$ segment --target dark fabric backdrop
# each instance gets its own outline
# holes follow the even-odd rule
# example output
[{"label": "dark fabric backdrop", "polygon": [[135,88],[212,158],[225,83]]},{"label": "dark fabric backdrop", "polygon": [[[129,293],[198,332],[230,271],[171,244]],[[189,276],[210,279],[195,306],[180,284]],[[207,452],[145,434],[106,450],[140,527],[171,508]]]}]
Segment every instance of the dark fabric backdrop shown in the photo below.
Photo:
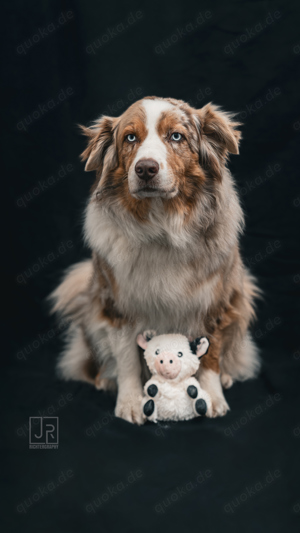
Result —
[{"label": "dark fabric backdrop", "polygon": [[[11,292],[7,303],[3,302],[4,322],[1,382],[3,414],[4,458],[2,531],[40,533],[184,531],[266,533],[295,532],[300,519],[299,462],[300,426],[299,401],[300,356],[299,291],[300,279],[299,248],[299,149],[300,127],[299,82],[300,39],[299,26],[300,5],[297,1],[161,2],[42,1],[8,2],[3,18],[2,73],[4,94],[1,144],[4,149],[4,168],[2,172],[3,205],[10,208],[3,222],[3,293]],[[230,167],[234,175],[246,216],[246,230],[241,242],[242,255],[264,291],[264,299],[258,303],[258,318],[252,332],[260,348],[263,364],[258,380],[235,384],[225,395],[232,409],[225,418],[155,426],[136,427],[113,417],[115,398],[81,383],[60,382],[55,375],[55,361],[62,346],[63,326],[49,317],[45,298],[56,285],[64,269],[89,254],[82,241],[82,216],[94,175],[85,173],[78,157],[85,144],[76,125],[85,124],[103,113],[117,116],[133,101],[147,95],[170,96],[183,99],[200,108],[210,100],[237,114],[244,124],[240,156],[231,157]],[[29,450],[29,417],[44,416],[59,417],[59,449]]]}]

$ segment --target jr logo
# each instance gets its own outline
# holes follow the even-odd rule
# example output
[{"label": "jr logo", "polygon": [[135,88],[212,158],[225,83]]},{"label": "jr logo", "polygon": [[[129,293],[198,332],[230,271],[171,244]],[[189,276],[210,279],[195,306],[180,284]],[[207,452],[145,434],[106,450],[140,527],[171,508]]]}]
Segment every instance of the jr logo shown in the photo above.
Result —
[{"label": "jr logo", "polygon": [[42,448],[58,448],[58,417],[29,417],[29,448],[33,449]]}]

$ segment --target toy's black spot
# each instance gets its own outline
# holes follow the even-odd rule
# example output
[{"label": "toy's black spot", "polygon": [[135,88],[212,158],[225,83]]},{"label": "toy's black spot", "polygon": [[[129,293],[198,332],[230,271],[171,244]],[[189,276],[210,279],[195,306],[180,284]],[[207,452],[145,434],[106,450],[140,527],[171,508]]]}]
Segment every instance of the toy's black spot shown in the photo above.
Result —
[{"label": "toy's black spot", "polygon": [[197,351],[197,347],[199,343],[200,339],[200,337],[198,337],[192,341],[190,341],[190,350],[191,348],[192,353],[196,354]]},{"label": "toy's black spot", "polygon": [[160,360],[160,363],[163,364],[163,360]]},{"label": "toy's black spot", "polygon": [[171,365],[173,362],[173,360],[170,360]]},{"label": "toy's black spot", "polygon": [[196,386],[192,385],[191,385],[187,388],[187,392],[190,397],[194,399],[197,397],[198,393]]},{"label": "toy's black spot", "polygon": [[204,399],[197,399],[195,403],[195,408],[198,414],[202,416],[203,416],[206,414],[207,410],[207,405]]},{"label": "toy's black spot", "polygon": [[154,384],[152,384],[148,387],[147,392],[150,397],[155,397],[158,392],[158,387]]},{"label": "toy's black spot", "polygon": [[152,415],[154,411],[155,405],[153,400],[148,400],[145,404],[143,409],[144,415],[148,417]]}]

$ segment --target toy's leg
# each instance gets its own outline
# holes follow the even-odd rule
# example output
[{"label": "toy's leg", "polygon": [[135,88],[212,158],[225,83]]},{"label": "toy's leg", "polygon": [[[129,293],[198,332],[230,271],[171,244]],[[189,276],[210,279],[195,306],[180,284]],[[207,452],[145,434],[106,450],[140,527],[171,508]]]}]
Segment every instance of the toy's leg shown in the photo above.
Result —
[{"label": "toy's leg", "polygon": [[205,416],[207,413],[209,417],[209,415],[211,411],[211,402],[209,398],[209,397],[205,391],[200,391],[200,393],[198,389],[195,385],[192,385],[188,386],[187,391],[188,395],[194,400],[193,403],[193,408],[196,415],[201,416]]},{"label": "toy's leg", "polygon": [[192,398],[194,399],[197,398],[198,394],[198,391],[196,386],[192,385],[190,385],[189,387],[188,385],[187,391],[188,395]]},{"label": "toy's leg", "polygon": [[194,409],[196,413],[200,416],[205,416],[205,415],[207,412],[207,404],[205,400],[201,398],[200,398],[196,400],[194,404]]},{"label": "toy's leg", "polygon": [[158,387],[153,383],[148,386],[147,391],[148,396],[150,396],[152,398],[156,396],[158,392]]},{"label": "toy's leg", "polygon": [[153,414],[155,409],[155,405],[154,400],[150,399],[149,400],[147,399],[143,406],[143,411],[145,415],[145,416],[149,417]]},{"label": "toy's leg", "polygon": [[156,415],[157,417],[157,411],[155,403],[153,399],[151,398],[145,397],[143,401],[142,407],[144,415],[146,416],[148,420],[155,422],[157,421]]}]

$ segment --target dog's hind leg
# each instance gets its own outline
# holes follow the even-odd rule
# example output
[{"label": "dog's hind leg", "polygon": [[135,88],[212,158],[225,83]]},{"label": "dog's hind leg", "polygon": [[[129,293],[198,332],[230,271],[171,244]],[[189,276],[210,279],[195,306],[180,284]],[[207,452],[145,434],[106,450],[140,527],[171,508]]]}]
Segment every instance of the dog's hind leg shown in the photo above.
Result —
[{"label": "dog's hind leg", "polygon": [[58,376],[67,380],[78,380],[87,382],[93,385],[99,390],[116,390],[116,381],[114,378],[113,362],[108,359],[104,361],[105,351],[105,346],[103,346],[103,354],[101,354],[101,346],[94,347],[88,342],[82,328],[78,326],[72,326],[70,329],[66,347],[61,356],[57,365]]},{"label": "dog's hind leg", "polygon": [[231,384],[235,381],[244,381],[256,377],[260,368],[260,360],[258,350],[254,342],[253,341],[249,332],[247,332],[243,338],[239,335],[229,343],[225,343],[223,355],[221,359],[221,371],[222,375],[221,380],[224,387],[227,388],[231,386],[228,377],[231,378]]},{"label": "dog's hind leg", "polygon": [[220,361],[221,375],[221,380],[224,387],[229,388],[235,380],[242,381],[256,377],[260,368],[260,360],[257,348],[248,330],[250,322],[255,318],[255,314],[253,305],[254,299],[260,295],[253,278],[245,270],[242,288],[234,294],[230,303],[231,305],[228,314],[232,319],[231,323],[227,320],[228,325],[222,328],[223,335]]},{"label": "dog's hind leg", "polygon": [[91,383],[93,382],[93,374],[95,377],[98,371],[97,366],[91,355],[90,350],[85,341],[81,328],[76,326],[72,326],[69,331],[66,346],[62,354],[59,359],[57,366],[58,375],[63,379],[70,380],[82,380]]}]

